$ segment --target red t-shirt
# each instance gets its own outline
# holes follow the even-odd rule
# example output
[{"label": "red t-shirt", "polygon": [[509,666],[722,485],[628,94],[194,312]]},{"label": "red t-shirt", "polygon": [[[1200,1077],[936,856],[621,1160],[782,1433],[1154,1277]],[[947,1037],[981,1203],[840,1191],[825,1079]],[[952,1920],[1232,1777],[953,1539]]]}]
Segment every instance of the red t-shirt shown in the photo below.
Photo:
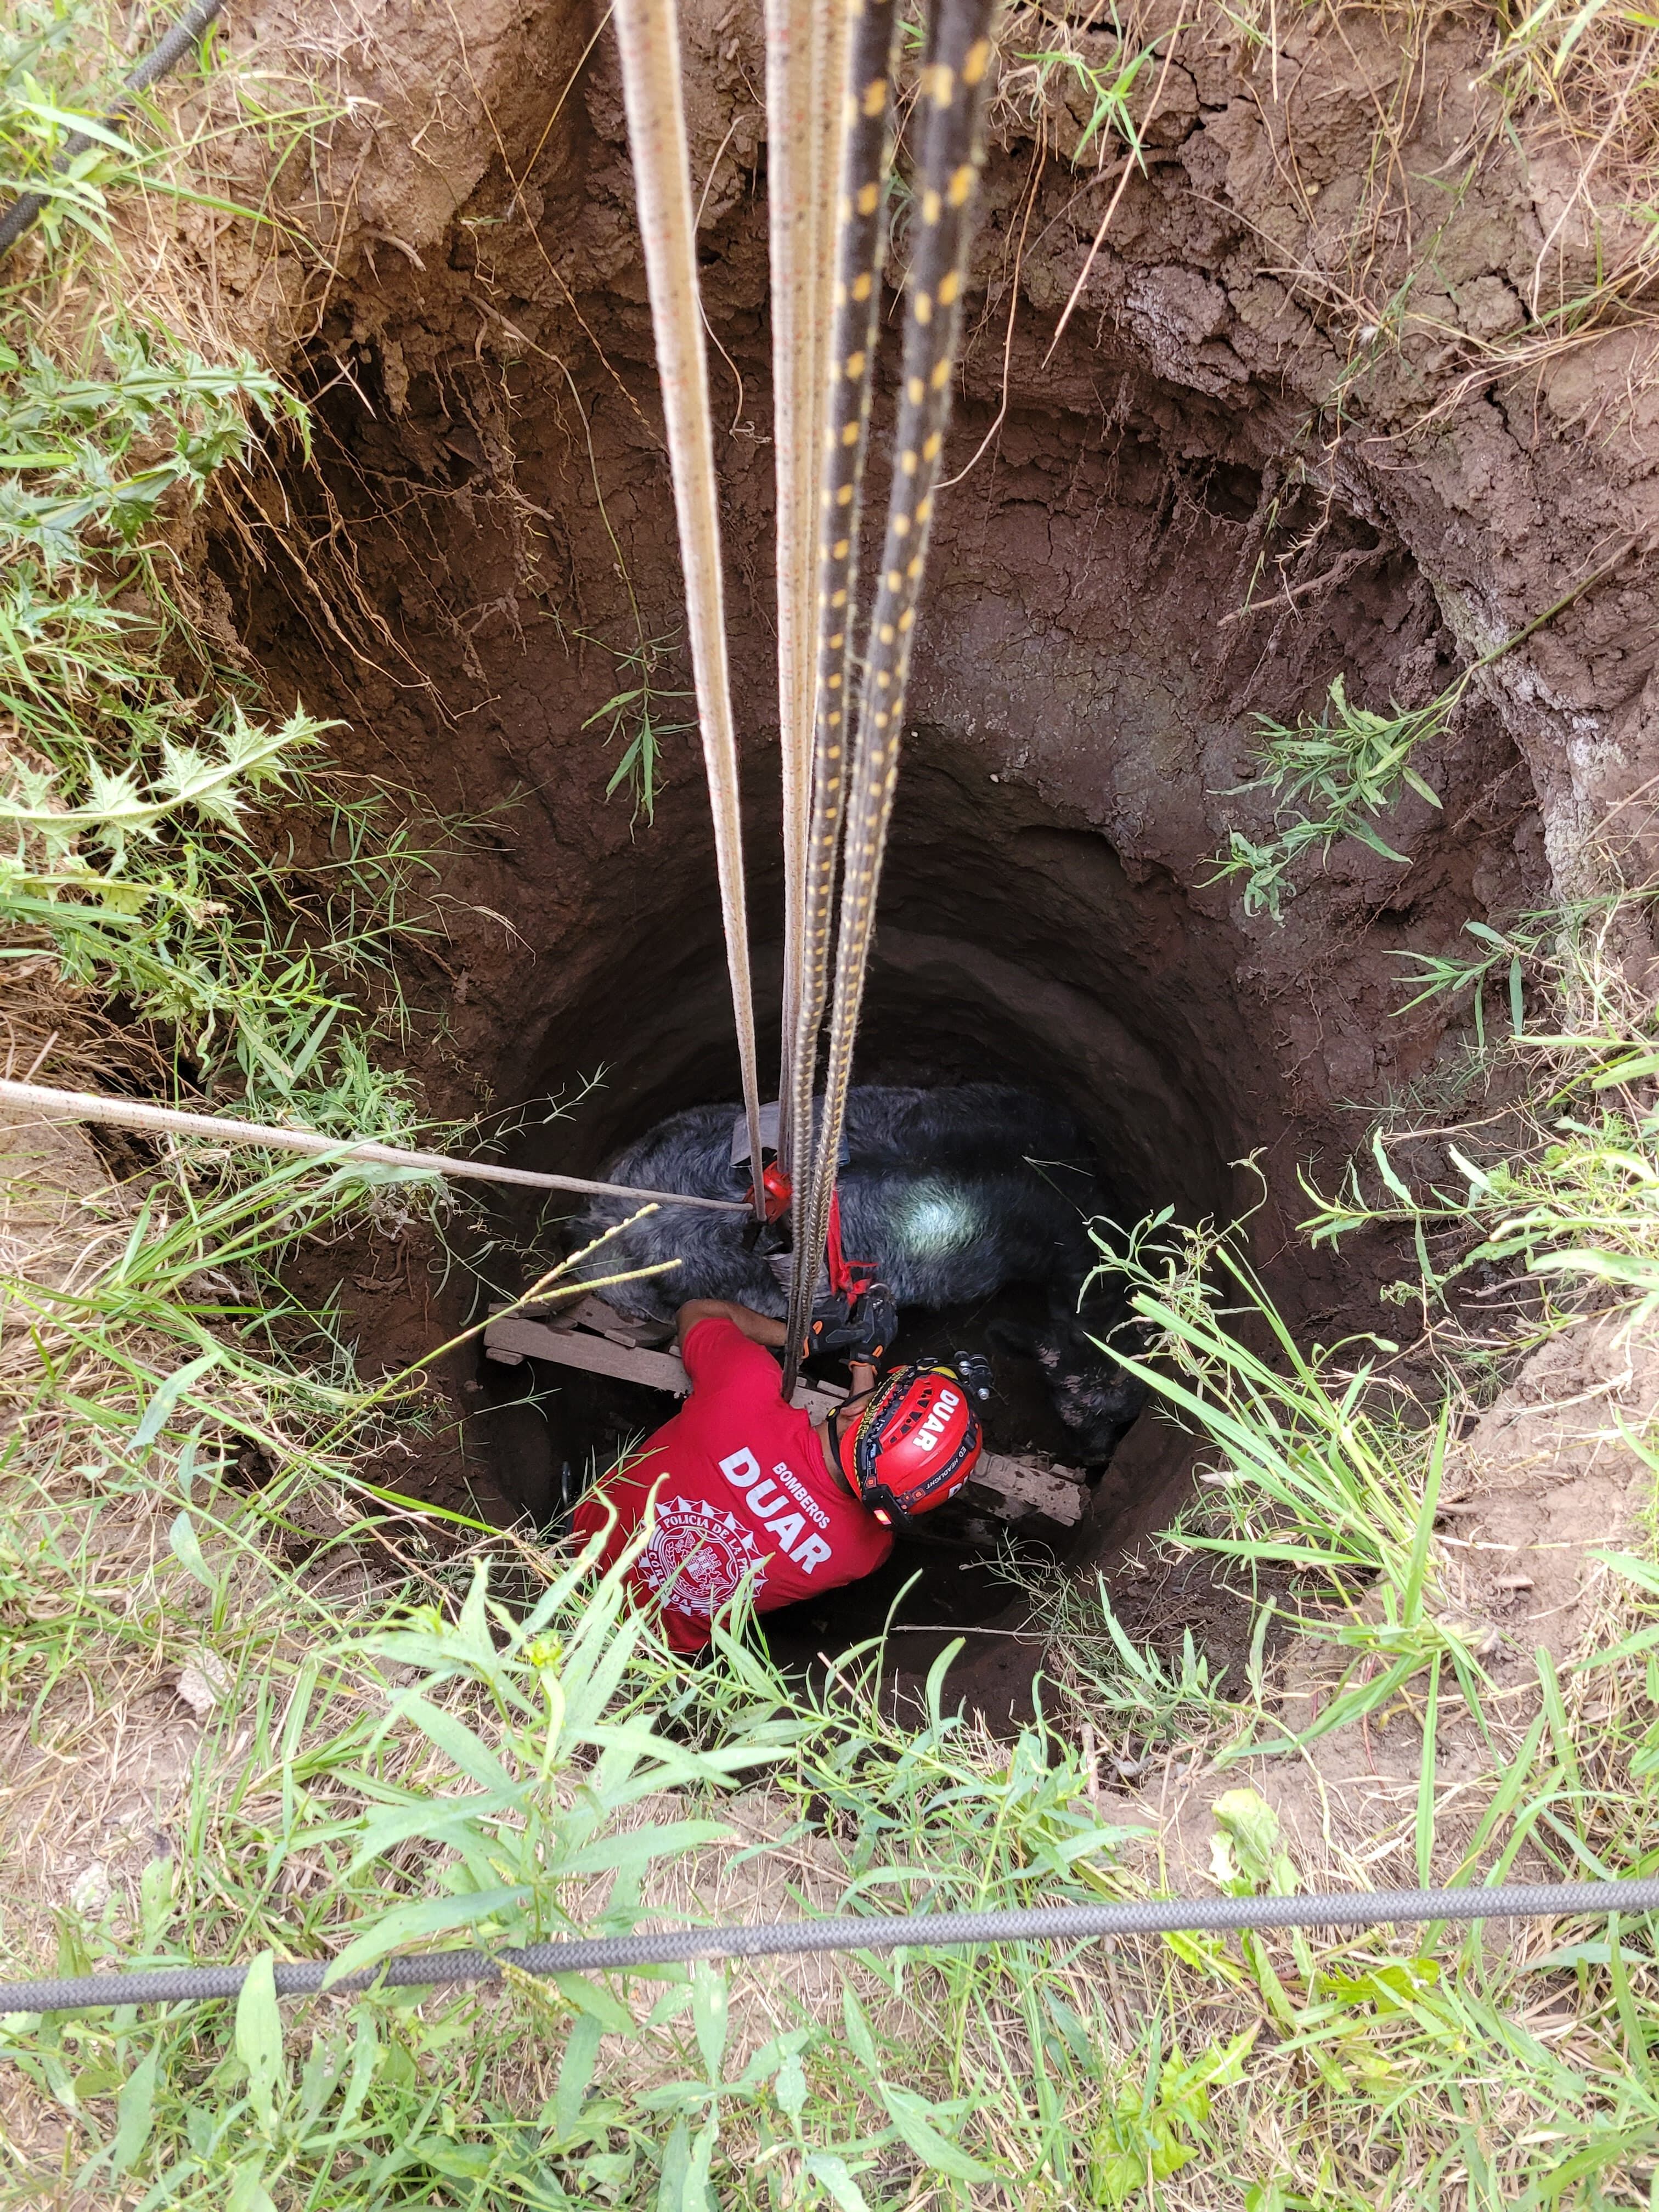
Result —
[{"label": "red t-shirt", "polygon": [[757,1611],[768,1612],[860,1578],[883,1564],[892,1548],[892,1534],[832,1480],[808,1414],[784,1405],[777,1361],[726,1319],[711,1316],[693,1326],[682,1349],[694,1389],[680,1411],[577,1505],[574,1525],[578,1537],[588,1538],[604,1527],[607,1499],[618,1516],[603,1559],[609,1565],[639,1526],[658,1484],[653,1533],[628,1576],[636,1597],[660,1604],[672,1649],[695,1652],[710,1641],[710,1623],[748,1575]]}]

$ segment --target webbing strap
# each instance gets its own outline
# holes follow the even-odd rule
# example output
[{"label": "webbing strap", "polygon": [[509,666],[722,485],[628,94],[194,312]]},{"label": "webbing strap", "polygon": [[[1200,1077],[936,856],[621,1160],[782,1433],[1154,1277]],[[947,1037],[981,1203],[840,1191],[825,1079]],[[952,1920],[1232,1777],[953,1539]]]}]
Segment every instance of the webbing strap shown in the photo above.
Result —
[{"label": "webbing strap", "polygon": [[817,657],[816,495],[824,407],[823,379],[834,224],[830,195],[839,158],[840,78],[847,18],[847,0],[767,0],[766,20],[776,534],[778,666],[782,795],[785,927],[778,1159],[786,1176],[795,1172],[793,1061],[796,1042],[811,788]]},{"label": "webbing strap", "polygon": [[800,963],[789,1076],[793,1125],[800,1134],[792,1219],[797,1263],[793,1274],[786,1369],[791,1381],[809,1327],[829,1206],[809,1267],[803,1267],[811,1196],[811,1136],[819,1031],[829,995],[829,951],[836,870],[842,823],[854,672],[858,539],[887,225],[885,203],[892,154],[890,86],[898,26],[897,0],[864,0],[853,21],[842,103],[845,121],[836,214],[834,311],[824,352],[825,406],[818,519],[818,636],[811,826],[805,866]]},{"label": "webbing strap", "polygon": [[[978,161],[982,91],[991,57],[989,30],[995,0],[939,0],[915,106],[922,141],[915,182],[900,408],[882,564],[868,635],[845,840],[835,992],[824,1096],[804,1236],[797,1231],[789,1352],[793,1358],[802,1340],[794,1308],[811,1292],[824,1247],[875,914],[878,884],[895,794],[915,621],[950,402]],[[836,635],[826,623],[826,649]]]},{"label": "webbing strap", "polygon": [[[814,441],[805,454],[810,487],[816,491],[827,398],[827,380],[837,240],[837,195],[848,118],[843,97],[852,24],[863,8],[864,0],[827,0],[829,3],[810,8],[813,43],[814,160],[812,201],[813,274],[815,314],[811,331],[812,384],[816,410]],[[816,553],[817,508],[809,507],[806,533],[809,555]]]},{"label": "webbing strap", "polygon": [[616,0],[615,16],[678,521],[695,685],[714,823],[716,860],[745,1113],[754,1160],[762,1158],[757,1054],[742,852],[737,752],[731,703],[712,426],[696,269],[696,239],[674,0]]}]

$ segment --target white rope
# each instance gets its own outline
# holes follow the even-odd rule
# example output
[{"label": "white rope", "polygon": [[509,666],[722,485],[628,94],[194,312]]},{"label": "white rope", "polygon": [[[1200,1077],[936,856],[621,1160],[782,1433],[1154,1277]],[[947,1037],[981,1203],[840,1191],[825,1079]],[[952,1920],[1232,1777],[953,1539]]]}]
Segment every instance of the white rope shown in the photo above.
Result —
[{"label": "white rope", "polygon": [[718,875],[745,1113],[755,1174],[756,1212],[762,1213],[760,1107],[742,848],[737,749],[732,714],[713,436],[696,267],[696,235],[682,89],[677,17],[673,0],[616,0],[615,16],[679,535],[693,671],[713,816]]},{"label": "white rope", "polygon": [[580,1194],[746,1212],[742,1202],[615,1185],[608,1182],[509,1168],[492,1163],[398,1148],[373,1141],[336,1139],[316,1132],[181,1111],[134,1100],[0,1079],[0,1106],[28,1110],[42,1121],[54,1123],[88,1121],[155,1133],[173,1133],[309,1155],[337,1162],[365,1161],[453,1177],[569,1191]]},{"label": "white rope", "polygon": [[817,337],[814,328],[813,275],[818,222],[816,101],[820,90],[814,67],[822,46],[811,17],[830,13],[832,0],[766,0],[768,147],[776,545],[777,639],[784,874],[784,950],[778,1160],[784,1174],[793,1175],[795,1161],[791,1064],[796,1025],[811,791],[815,651],[812,534],[817,443],[813,423]]},{"label": "white rope", "polygon": [[769,189],[777,531],[779,680],[784,827],[784,950],[778,1159],[785,1176],[806,1171],[810,1134],[798,1151],[796,1124],[801,997],[808,927],[807,878],[821,624],[817,584],[818,489],[825,421],[837,233],[836,198],[847,125],[842,93],[850,20],[862,11],[861,0],[767,0]]}]

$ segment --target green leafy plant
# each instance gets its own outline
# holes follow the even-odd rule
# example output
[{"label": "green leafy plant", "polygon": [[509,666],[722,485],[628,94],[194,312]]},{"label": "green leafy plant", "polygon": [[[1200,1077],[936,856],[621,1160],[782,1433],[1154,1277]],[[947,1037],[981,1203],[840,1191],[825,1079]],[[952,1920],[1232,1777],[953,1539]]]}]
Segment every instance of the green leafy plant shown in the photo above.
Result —
[{"label": "green leafy plant", "polygon": [[[1399,1476],[1367,1395],[1377,1352],[1395,1348],[1378,1338],[1304,1352],[1232,1239],[1209,1230],[1171,1230],[1168,1212],[1137,1225],[1121,1255],[1103,1243],[1101,1268],[1124,1280],[1133,1309],[1153,1333],[1146,1357],[1116,1347],[1114,1357],[1202,1425],[1226,1455],[1211,1486],[1214,1511],[1237,1522],[1247,1556],[1276,1560],[1337,1588],[1379,1577],[1403,1588],[1419,1540],[1419,1498]],[[1278,1366],[1248,1349],[1224,1324],[1242,1311],[1261,1323]],[[1284,1540],[1244,1534],[1259,1506],[1277,1506],[1293,1526]],[[1167,1375],[1154,1363],[1166,1357],[1175,1370]],[[1342,1352],[1358,1355],[1349,1366],[1338,1364]],[[1224,1294],[1242,1300],[1240,1307],[1223,1304]]]},{"label": "green leafy plant", "polygon": [[1339,841],[1351,838],[1399,866],[1408,860],[1387,842],[1376,823],[1410,790],[1437,809],[1439,798],[1410,763],[1419,746],[1443,734],[1476,677],[1512,652],[1621,563],[1632,548],[1627,544],[1516,631],[1467,664],[1448,686],[1423,707],[1381,714],[1350,703],[1340,672],[1331,679],[1325,713],[1316,723],[1305,719],[1291,726],[1259,714],[1256,758],[1264,772],[1224,795],[1267,790],[1274,796],[1275,817],[1294,806],[1302,809],[1265,844],[1232,830],[1227,852],[1212,856],[1212,882],[1240,880],[1246,915],[1267,912],[1276,922],[1297,887],[1291,871],[1306,853],[1316,852],[1322,861]]},{"label": "green leafy plant", "polygon": [[[94,288],[104,294],[117,242],[108,218],[112,197],[141,188],[149,196],[193,204],[254,226],[277,222],[269,204],[270,190],[295,152],[337,112],[301,76],[270,76],[235,54],[211,26],[198,40],[194,67],[175,66],[168,87],[196,93],[181,129],[180,104],[155,92],[134,96],[123,82],[132,64],[97,0],[18,0],[0,31],[0,176],[8,198],[27,191],[44,203],[33,230],[43,249],[37,269],[11,283],[11,302],[32,289],[50,296],[56,282],[94,261],[102,264]],[[243,153],[257,143],[268,159],[266,192],[258,207],[227,196],[212,156],[223,140],[237,141]],[[289,229],[289,241],[302,247],[307,241]]]},{"label": "green leafy plant", "polygon": [[[91,759],[86,768],[87,796],[80,805],[67,803],[58,790],[63,770],[37,769],[21,761],[12,768],[15,796],[0,796],[0,833],[15,832],[19,853],[38,842],[48,866],[27,879],[44,889],[77,880],[106,884],[111,890],[146,895],[137,884],[122,883],[118,873],[133,839],[154,840],[167,817],[184,811],[229,828],[238,827],[247,794],[280,779],[279,757],[314,743],[324,727],[300,713],[273,732],[251,724],[233,704],[231,725],[221,741],[218,758],[163,738],[161,764],[147,788],[140,787],[140,770],[131,765],[110,772]],[[69,876],[61,872],[83,839],[108,851],[112,872],[106,878],[83,867]]]},{"label": "green leafy plant", "polygon": [[[1641,1327],[1659,1307],[1659,1126],[1651,1114],[1635,1121],[1604,1111],[1593,1121],[1558,1115],[1544,1139],[1525,1156],[1479,1165],[1452,1142],[1445,1148],[1463,1188],[1431,1183],[1420,1191],[1399,1174],[1379,1134],[1371,1149],[1384,1195],[1370,1198],[1358,1165],[1351,1166],[1339,1191],[1330,1196],[1305,1185],[1316,1206],[1305,1224],[1313,1243],[1336,1242],[1367,1224],[1407,1224],[1421,1240],[1427,1230],[1456,1232],[1456,1250],[1428,1279],[1439,1291],[1478,1267],[1504,1268],[1517,1261],[1528,1276],[1600,1286],[1597,1309],[1625,1311],[1630,1327]],[[1541,1328],[1570,1326],[1585,1309],[1569,1299],[1540,1316]]]},{"label": "green leafy plant", "polygon": [[[1125,1279],[1132,1309],[1152,1333],[1144,1358],[1115,1348],[1117,1360],[1197,1425],[1223,1455],[1204,1475],[1206,1505],[1177,1522],[1172,1540],[1249,1566],[1288,1570],[1306,1597],[1293,1618],[1298,1632],[1358,1654],[1337,1691],[1305,1731],[1251,1748],[1291,1749],[1378,1710],[1420,1672],[1447,1660],[1473,1704],[1480,1672],[1471,1626],[1446,1602],[1433,1540],[1449,1418],[1444,1411],[1424,1442],[1413,1447],[1398,1409],[1378,1390],[1375,1354],[1396,1348],[1383,1338],[1304,1352],[1233,1239],[1205,1230],[1167,1234],[1168,1213],[1139,1225],[1121,1255],[1102,1242],[1102,1268]],[[1263,1331],[1272,1356],[1253,1352],[1226,1324],[1243,1311]],[[1216,1277],[1243,1306],[1223,1306]]]},{"label": "green leafy plant", "polygon": [[697,727],[694,720],[665,720],[663,702],[692,697],[689,690],[664,688],[655,680],[672,638],[641,638],[633,649],[611,648],[619,678],[634,678],[582,722],[585,730],[604,722],[607,748],[623,739],[622,752],[605,788],[608,799],[625,784],[632,790],[637,812],[653,822],[661,739]]},{"label": "green leafy plant", "polygon": [[[1515,1345],[1571,1325],[1588,1310],[1622,1312],[1631,1328],[1643,1325],[1659,1307],[1659,1053],[1650,1005],[1630,986],[1614,941],[1618,915],[1636,902],[1621,896],[1528,917],[1509,932],[1465,925],[1490,950],[1474,960],[1413,953],[1419,989],[1407,1006],[1472,991],[1476,1008],[1488,977],[1506,973],[1510,1030],[1500,1047],[1489,1045],[1477,1010],[1477,1040],[1523,1077],[1524,1103],[1468,1129],[1419,1131],[1400,1117],[1374,1131],[1333,1192],[1303,1179],[1314,1209],[1302,1225],[1314,1243],[1337,1243],[1364,1225],[1411,1228],[1425,1294],[1441,1298],[1462,1279],[1529,1278],[1540,1297],[1511,1303]],[[1570,1024],[1552,1032],[1526,1020],[1527,989]]]},{"label": "green leafy plant", "polygon": [[1484,1053],[1486,1044],[1485,1003],[1487,983],[1499,969],[1504,973],[1511,1033],[1518,1038],[1525,1030],[1524,961],[1537,957],[1543,939],[1499,933],[1483,922],[1467,921],[1463,932],[1492,948],[1482,957],[1457,958],[1409,951],[1396,951],[1395,957],[1415,963],[1418,972],[1407,979],[1420,988],[1396,1010],[1401,1016],[1439,997],[1455,1000],[1468,991],[1475,1029],[1477,1053]]},{"label": "green leafy plant", "polygon": [[249,441],[248,410],[268,422],[283,418],[304,429],[301,404],[249,356],[228,367],[212,367],[193,353],[174,349],[160,333],[114,325],[103,330],[98,343],[104,374],[69,374],[35,347],[25,362],[9,349],[0,349],[0,374],[14,380],[0,410],[0,468],[8,473],[0,497],[0,560],[34,549],[47,570],[83,562],[102,532],[122,545],[134,546],[154,521],[163,500],[177,488],[198,496],[216,469],[242,458]]},{"label": "green leafy plant", "polygon": [[1166,1659],[1154,1647],[1134,1643],[1119,1619],[1103,1577],[1097,1575],[1092,1589],[1079,1577],[1019,1577],[1036,1616],[1065,1653],[1067,1688],[1091,1726],[1123,1730],[1133,1749],[1193,1737],[1206,1725],[1231,1717],[1232,1705],[1223,1687],[1226,1669],[1214,1669],[1195,1643],[1190,1626],[1183,1626],[1179,1653]]},{"label": "green leafy plant", "polygon": [[1227,855],[1216,857],[1212,881],[1242,880],[1245,913],[1281,919],[1285,902],[1296,890],[1291,871],[1311,851],[1323,860],[1340,839],[1352,838],[1390,860],[1404,866],[1407,858],[1386,842],[1376,823],[1409,789],[1437,808],[1439,798],[1410,765],[1412,754],[1425,739],[1443,734],[1466,685],[1462,680],[1424,708],[1382,715],[1350,704],[1340,674],[1332,679],[1326,712],[1319,721],[1285,726],[1265,716],[1258,717],[1260,775],[1232,788],[1231,796],[1263,789],[1273,793],[1276,812],[1296,805],[1305,808],[1265,844],[1231,831]]},{"label": "green leafy plant", "polygon": [[1045,94],[1056,77],[1070,79],[1089,108],[1078,143],[1068,157],[1074,167],[1081,167],[1091,145],[1095,145],[1097,166],[1103,166],[1112,135],[1121,140],[1137,164],[1143,159],[1140,136],[1130,105],[1130,95],[1147,64],[1155,57],[1155,42],[1131,53],[1121,38],[1113,64],[1091,62],[1085,52],[1068,46],[1016,53],[1016,61],[1035,70],[1038,95]]},{"label": "green leafy plant", "polygon": [[1218,2050],[1206,2051],[1188,2062],[1176,2047],[1166,2056],[1156,2053],[1140,2083],[1103,2104],[1091,2141],[1089,2179],[1092,2202],[1118,2209],[1145,2192],[1152,2198],[1157,2184],[1171,2178],[1206,2150],[1214,2152],[1215,2138],[1210,2126],[1212,2091],[1239,2083],[1257,2032],[1250,2029]]}]

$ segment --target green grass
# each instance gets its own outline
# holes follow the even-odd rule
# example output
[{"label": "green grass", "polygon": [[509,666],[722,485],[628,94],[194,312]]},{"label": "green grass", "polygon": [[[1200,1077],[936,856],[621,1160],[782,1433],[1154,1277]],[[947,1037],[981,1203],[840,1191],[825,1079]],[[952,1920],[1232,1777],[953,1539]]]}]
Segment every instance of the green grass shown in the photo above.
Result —
[{"label": "green grass", "polygon": [[[1096,167],[1103,167],[1112,140],[1121,141],[1136,162],[1142,161],[1142,141],[1129,99],[1146,65],[1155,58],[1156,43],[1133,51],[1115,23],[1117,46],[1111,64],[1103,65],[1071,44],[1048,45],[1034,51],[1013,50],[1011,60],[1035,77],[1030,97],[1037,107],[1055,96],[1073,93],[1087,110],[1079,136],[1068,157],[1074,167],[1082,166],[1092,149]],[[1042,29],[1054,27],[1035,11]],[[1013,96],[1009,88],[1004,88],[1003,98]]]},{"label": "green grass", "polygon": [[[1522,1955],[1484,1956],[1476,1940],[1283,1937],[848,1960],[800,1986],[787,1972],[698,1967],[469,1994],[277,2004],[257,1974],[240,2003],[8,2025],[5,2044],[37,2112],[55,2115],[64,2195],[121,2187],[133,2204],[899,2204],[929,2189],[944,2203],[1395,2204],[1425,2202],[1479,2151],[1469,2203],[1620,2203],[1580,2185],[1627,2174],[1659,2138],[1645,2045],[1657,2028],[1645,1938],[1587,1925]],[[1040,1722],[1012,1745],[994,1745],[951,1717],[935,1689],[921,1724],[897,1729],[879,1713],[866,1659],[844,1662],[833,1693],[808,1699],[738,1644],[690,1680],[609,1583],[594,1587],[550,1557],[537,1602],[494,1605],[482,1565],[467,1590],[303,1641],[286,1628],[280,1576],[239,1623],[172,1860],[153,1861],[131,1906],[88,1905],[60,1918],[61,1960],[376,1954],[466,1933],[498,1942],[683,1913],[886,1910],[1139,1895],[1158,1879],[1146,1838],[1092,1808],[1069,1726]],[[1311,1877],[1257,1790],[1231,1786],[1213,1798],[1211,1878],[1236,1891],[1294,1889]],[[1557,1808],[1569,1796],[1543,1730],[1524,1735],[1510,1774]],[[1528,2016],[1567,1993],[1575,2007],[1570,2045]]]},{"label": "green grass", "polygon": [[[842,1653],[814,1683],[781,1677],[744,1630],[692,1670],[568,1553],[404,1498],[398,1449],[435,1419],[424,1366],[373,1384],[280,1284],[294,1245],[430,1202],[430,1182],[182,1149],[125,1185],[19,1154],[0,1336],[0,1696],[10,1737],[6,1969],[235,1958],[257,1966],[240,2002],[0,2023],[0,2202],[154,2208],[630,2207],[1242,2207],[1250,2212],[1651,2203],[1659,2153],[1659,1972],[1646,1926],[1219,1939],[887,1956],[277,2004],[261,1962],[664,1921],[726,1919],[1650,1868],[1659,1748],[1659,1569],[1650,1528],[1620,1540],[1582,1647],[1496,1674],[1435,1525],[1450,1428],[1476,1374],[1598,1311],[1644,1327],[1656,1282],[1656,1033],[1617,959],[1620,907],[1607,906],[1419,957],[1403,990],[1465,1008],[1498,1104],[1450,1135],[1392,1116],[1310,1233],[1410,1232],[1418,1267],[1385,1320],[1420,1331],[1409,1393],[1384,1335],[1310,1346],[1274,1308],[1241,1239],[1146,1223],[1120,1262],[1150,1344],[1139,1364],[1206,1442],[1207,1482],[1163,1545],[1258,1589],[1250,1656],[1224,1674],[1194,1636],[1137,1642],[1099,1583],[1050,1591],[1048,1668],[1030,1724],[1000,1741],[956,1711],[941,1663],[910,1711],[882,1694],[878,1649]],[[47,264],[15,279],[0,523],[0,682],[20,732],[3,798],[4,950],[138,1011],[160,1062],[224,1105],[398,1134],[421,1110],[382,1053],[402,1031],[398,946],[440,921],[437,871],[471,829],[335,773],[315,722],[272,717],[203,640],[173,564],[174,526],[289,403],[264,372],[136,324],[112,290],[68,348]],[[89,9],[19,17],[7,48],[0,141],[20,181],[47,174],[78,87],[104,100],[113,67]],[[1339,691],[1321,736],[1279,728],[1284,796],[1313,825],[1384,818],[1402,717],[1358,714]],[[82,276],[100,267],[112,192],[189,176],[169,155],[106,146],[59,187],[46,243]],[[1510,59],[1565,78],[1609,15],[1504,19]],[[1495,1352],[1455,1302],[1481,1267],[1520,1300]],[[1332,1780],[1375,1746],[1392,1798],[1364,1825]],[[623,654],[611,718],[645,705],[657,667]],[[649,811],[655,757],[636,731],[636,792]],[[1316,1716],[1292,1705],[1298,1668],[1326,1685]],[[31,1181],[63,1200],[50,1222],[21,1208]],[[270,111],[276,145],[304,104]]]},{"label": "green grass", "polygon": [[[1451,1133],[1397,1115],[1376,1129],[1334,1192],[1304,1183],[1315,1207],[1304,1225],[1313,1243],[1335,1244],[1365,1227],[1410,1228],[1417,1245],[1424,1298],[1441,1305],[1467,1279],[1500,1276],[1515,1287],[1498,1312],[1504,1342],[1511,1352],[1576,1323],[1589,1286],[1598,1311],[1619,1314],[1630,1329],[1643,1328],[1659,1307],[1659,1044],[1651,1003],[1629,981],[1619,946],[1622,932],[1650,900],[1624,896],[1522,921],[1505,933],[1469,924],[1485,951],[1474,957],[1414,955],[1419,989],[1400,1011],[1439,996],[1455,1003],[1467,991],[1477,1039],[1473,1064],[1511,1102]],[[1489,1039],[1481,1006],[1489,980],[1502,976],[1505,1024]]]},{"label": "green grass", "polygon": [[1272,1729],[1267,1742],[1235,1746],[1230,1759],[1252,1749],[1301,1747],[1382,1710],[1425,1672],[1445,1668],[1478,1716],[1483,1677],[1468,1626],[1445,1600],[1434,1541],[1450,1405],[1443,1406],[1426,1430],[1411,1425],[1419,1409],[1378,1387],[1377,1358],[1399,1348],[1383,1337],[1304,1351],[1233,1238],[1185,1232],[1153,1238],[1138,1232],[1123,1256],[1107,1255],[1103,1267],[1126,1279],[1133,1310],[1152,1334],[1146,1357],[1120,1353],[1123,1364],[1194,1425],[1218,1453],[1202,1475],[1204,1504],[1176,1522],[1167,1540],[1179,1548],[1216,1553],[1256,1575],[1265,1568],[1288,1573],[1297,1598],[1285,1616],[1297,1633],[1353,1654],[1316,1722],[1293,1737]]}]

